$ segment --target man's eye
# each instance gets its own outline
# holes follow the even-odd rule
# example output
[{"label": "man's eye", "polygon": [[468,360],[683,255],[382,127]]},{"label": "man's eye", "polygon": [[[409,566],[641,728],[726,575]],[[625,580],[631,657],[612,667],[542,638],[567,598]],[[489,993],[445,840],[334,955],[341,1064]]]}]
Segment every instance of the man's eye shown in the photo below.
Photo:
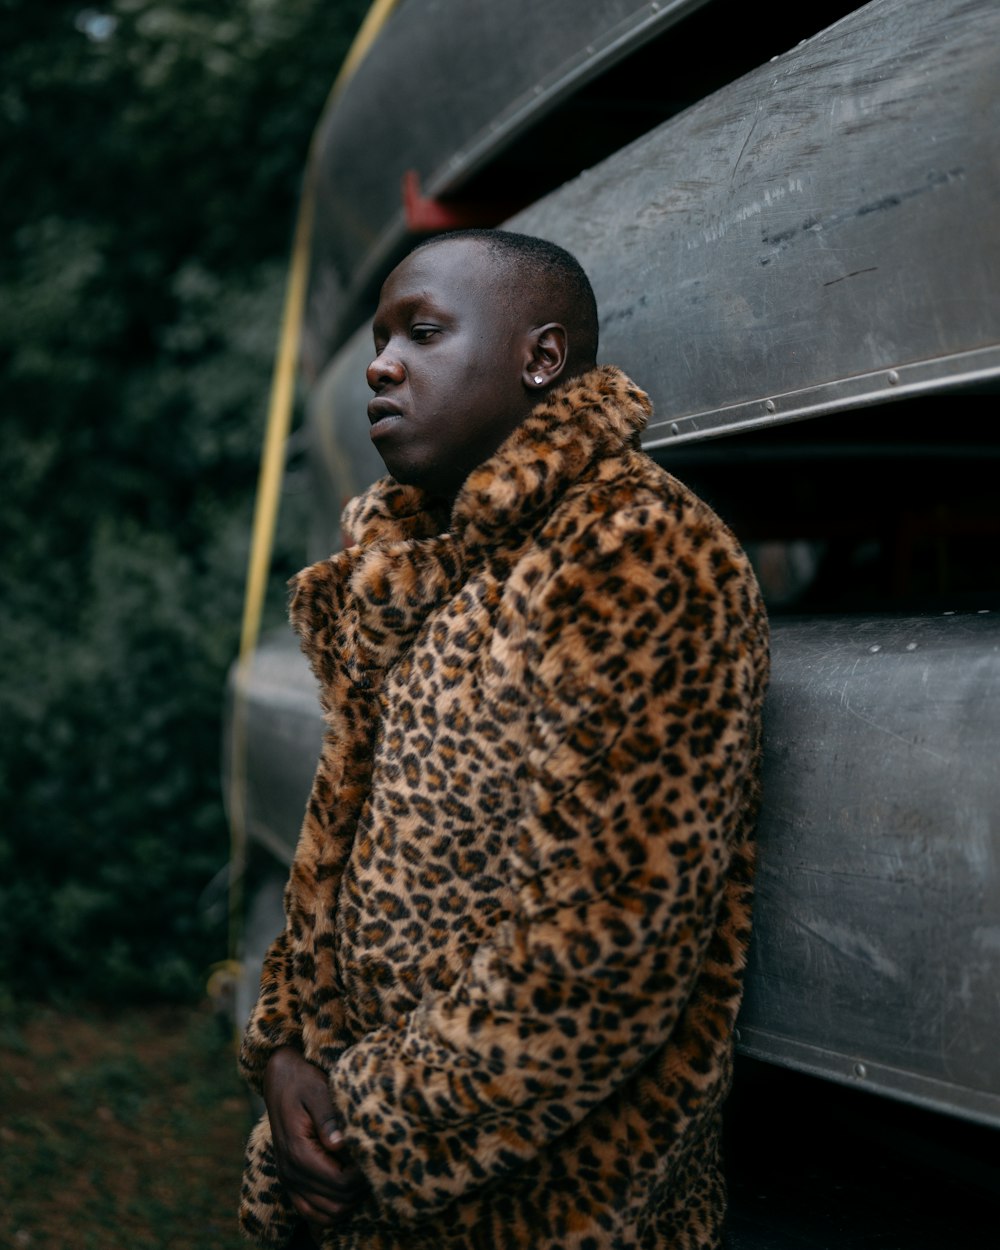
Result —
[{"label": "man's eye", "polygon": [[439,328],[437,326],[421,324],[411,327],[411,338],[418,343],[428,341],[437,333]]}]

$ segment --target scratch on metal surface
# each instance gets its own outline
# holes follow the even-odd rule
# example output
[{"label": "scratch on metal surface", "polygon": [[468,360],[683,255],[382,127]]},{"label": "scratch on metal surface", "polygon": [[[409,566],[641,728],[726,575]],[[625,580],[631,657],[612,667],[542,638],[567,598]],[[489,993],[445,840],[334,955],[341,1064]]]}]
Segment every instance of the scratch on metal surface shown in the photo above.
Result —
[{"label": "scratch on metal surface", "polygon": [[901,742],[912,750],[923,751],[925,755],[930,755],[931,759],[940,760],[942,764],[950,764],[951,760],[945,755],[941,755],[939,751],[932,751],[929,746],[924,746],[923,742],[916,742],[910,737],[905,737],[894,730],[879,724],[878,720],[874,720],[869,716],[865,716],[864,712],[856,711],[850,704],[849,700],[841,700],[846,710],[858,720],[872,727],[888,737],[895,737],[896,741]]},{"label": "scratch on metal surface", "polygon": [[770,250],[758,257],[758,263],[763,266],[768,265],[789,246],[794,242],[798,242],[803,234],[831,231],[855,219],[882,212],[901,206],[905,202],[929,192],[964,180],[967,172],[960,166],[944,171],[930,170],[921,184],[898,192],[886,194],[879,199],[823,216],[813,215],[797,225],[762,235],[761,242]]},{"label": "scratch on metal surface", "polygon": [[848,693],[848,686],[850,679],[854,677],[863,657],[858,657],[853,664],[849,677],[845,680],[841,693],[840,703],[842,708],[856,719],[870,726],[879,732],[897,740],[912,749],[920,751],[944,763],[951,763],[950,758],[920,743],[914,741],[899,734],[882,724],[858,711],[852,706]]},{"label": "scratch on metal surface", "polygon": [[863,963],[890,979],[899,980],[901,976],[898,966],[865,935],[840,928],[834,925],[812,924],[790,915],[791,924],[816,938],[839,956]]},{"label": "scratch on metal surface", "polygon": [[823,283],[822,285],[825,287],[831,286],[848,279],[863,274],[877,271],[878,266],[873,266],[853,271],[840,277]]},{"label": "scratch on metal surface", "polygon": [[[868,885],[874,880],[895,885],[910,885],[920,883],[918,877],[891,876],[882,871],[876,874],[861,871],[855,872],[825,866],[821,868],[811,868],[795,867],[796,875],[805,877],[813,876],[825,882],[835,879],[853,880],[860,881]],[[882,852],[874,851],[866,847],[866,854],[872,857],[897,860],[900,856]]]},{"label": "scratch on metal surface", "polygon": [[[714,224],[703,229],[703,242],[708,243],[717,242],[723,238],[733,226],[737,226],[754,217],[759,216],[791,195],[801,194],[804,189],[803,179],[791,175],[785,182],[766,187],[759,198],[742,205],[725,218],[721,218]],[[686,244],[688,250],[702,245],[696,239],[689,239]],[[789,231],[789,237],[799,231],[797,227]]]},{"label": "scratch on metal surface", "polygon": [[752,122],[738,155],[733,168],[730,181],[730,186],[732,186],[739,167],[759,120],[761,113],[761,102],[758,98],[755,114]]}]

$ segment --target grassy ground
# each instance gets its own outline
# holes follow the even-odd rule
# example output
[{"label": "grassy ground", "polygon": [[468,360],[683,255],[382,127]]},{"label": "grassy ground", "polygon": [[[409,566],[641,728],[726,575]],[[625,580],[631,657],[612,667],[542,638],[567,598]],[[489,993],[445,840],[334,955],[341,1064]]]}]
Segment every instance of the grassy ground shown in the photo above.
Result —
[{"label": "grassy ground", "polygon": [[0,1043],[0,1247],[31,1250],[247,1250],[235,1227],[235,1215],[243,1141],[249,1124],[249,1103],[235,1074],[232,1041],[208,1008],[132,1010],[110,1014],[5,1009]]}]

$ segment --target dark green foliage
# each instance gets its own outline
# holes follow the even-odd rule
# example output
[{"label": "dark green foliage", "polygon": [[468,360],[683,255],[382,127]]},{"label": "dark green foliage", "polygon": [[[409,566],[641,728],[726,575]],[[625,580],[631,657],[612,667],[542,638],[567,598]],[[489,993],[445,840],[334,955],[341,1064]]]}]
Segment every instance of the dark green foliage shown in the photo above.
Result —
[{"label": "dark green foliage", "polygon": [[[218,787],[224,675],[236,649],[253,493],[290,235],[309,136],[366,3],[356,0],[123,0],[102,4],[0,0],[0,370],[3,382],[3,435],[0,445],[0,985],[19,995],[78,994],[108,998],[186,997],[200,989],[208,962],[226,955],[222,909],[204,906],[204,891],[225,866],[228,840]],[[276,563],[275,588],[301,560],[296,518],[286,515]],[[269,597],[272,621],[284,611],[279,589]]]}]

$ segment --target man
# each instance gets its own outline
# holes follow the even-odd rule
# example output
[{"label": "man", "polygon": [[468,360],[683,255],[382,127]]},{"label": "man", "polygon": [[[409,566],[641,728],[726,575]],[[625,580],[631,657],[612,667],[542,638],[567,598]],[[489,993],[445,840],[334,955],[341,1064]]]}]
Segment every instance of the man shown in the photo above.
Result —
[{"label": "man", "polygon": [[271,948],[241,1055],[243,1071],[269,1108],[249,1143],[241,1213],[244,1230],[265,1243],[376,1250],[517,1247],[531,1250],[717,1247],[725,1201],[717,1145],[748,931],[767,626],[755,579],[733,537],[709,509],[637,448],[650,402],[617,368],[596,366],[597,319],[591,286],[573,257],[542,240],[488,230],[439,237],[420,246],[388,276],[374,321],[375,358],[369,368],[371,434],[391,474],[347,507],[344,526],[357,543],[295,578],[291,615],[319,681],[328,731],[286,894],[287,927]]}]

